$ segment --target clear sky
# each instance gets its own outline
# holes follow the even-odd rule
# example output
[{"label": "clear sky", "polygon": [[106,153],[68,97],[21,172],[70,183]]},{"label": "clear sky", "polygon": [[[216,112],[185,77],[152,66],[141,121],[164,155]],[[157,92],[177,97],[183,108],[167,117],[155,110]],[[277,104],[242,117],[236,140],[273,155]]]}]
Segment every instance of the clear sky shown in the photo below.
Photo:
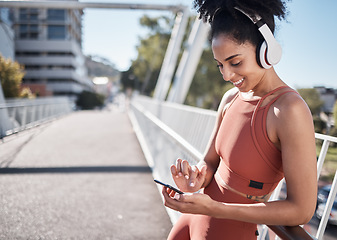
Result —
[{"label": "clear sky", "polygon": [[[303,88],[308,87],[321,86],[337,88],[337,78],[336,74],[337,68],[337,0],[294,0],[287,3],[289,13],[286,21],[281,22],[276,33],[276,37],[279,41],[283,48],[283,56],[280,63],[275,67],[276,71],[284,81],[294,88]],[[144,36],[148,31],[139,25],[139,18],[145,14],[152,16],[157,16],[165,14],[173,17],[173,14],[167,12],[142,10],[92,9],[86,9],[83,19],[83,48],[85,54],[98,55],[109,59],[118,69],[123,71],[128,69],[132,59],[135,59],[137,53],[135,48],[139,41],[139,36]],[[98,2],[141,3],[168,4],[183,4],[189,6],[192,13],[196,13],[192,8],[192,0],[134,0],[130,1],[104,0]],[[96,1],[94,0],[79,0],[82,1]]]}]

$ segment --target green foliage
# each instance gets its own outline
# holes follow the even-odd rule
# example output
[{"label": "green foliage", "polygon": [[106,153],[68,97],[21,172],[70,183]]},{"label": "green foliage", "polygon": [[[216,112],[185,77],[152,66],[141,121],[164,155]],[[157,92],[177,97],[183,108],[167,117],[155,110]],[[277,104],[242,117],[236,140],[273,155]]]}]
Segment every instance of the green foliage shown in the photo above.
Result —
[{"label": "green foliage", "polygon": [[325,131],[326,127],[326,123],[318,116],[313,116],[314,128],[315,132],[318,133],[323,133]]},{"label": "green foliage", "polygon": [[122,82],[124,89],[130,88],[139,90],[143,94],[147,95],[151,95],[155,87],[159,74],[161,66],[163,61],[170,36],[170,31],[172,27],[172,24],[168,18],[164,16],[155,18],[151,18],[145,15],[140,20],[140,24],[144,27],[148,28],[151,32],[145,38],[141,39],[139,44],[137,47],[138,54],[137,58],[132,63],[130,69],[122,74]]},{"label": "green foliage", "polygon": [[[332,145],[330,145],[326,156],[324,162],[322,171],[320,177],[321,180],[325,181],[332,182],[335,172],[337,168],[337,147]],[[318,157],[322,147],[321,143],[317,143],[316,145],[316,149],[317,157]]]},{"label": "green foliage", "polygon": [[154,34],[158,34],[156,33],[163,34],[169,34],[169,30],[168,30],[171,26],[171,20],[166,16],[162,16],[154,18],[150,18],[149,16],[145,15],[140,19],[140,25],[144,27],[146,27]]},{"label": "green foliage", "polygon": [[6,59],[0,55],[0,76],[2,87],[4,94],[5,98],[16,98],[20,96],[20,86],[21,88],[22,79],[24,75],[24,68],[18,62],[14,62],[10,59]]},{"label": "green foliage", "polygon": [[87,91],[82,91],[79,95],[77,100],[76,103],[79,108],[83,110],[87,110],[96,108],[97,107],[102,107],[104,103],[105,98],[106,97],[100,94]]},{"label": "green foliage", "polygon": [[312,114],[313,115],[317,115],[320,113],[321,107],[322,107],[324,103],[320,98],[320,96],[317,90],[313,88],[302,88],[304,89],[299,89],[297,90],[307,104]]},{"label": "green foliage", "polygon": [[203,52],[194,77],[187,96],[185,103],[189,105],[210,109],[217,109],[220,102],[224,93],[228,90],[234,86],[224,81],[219,71],[213,58],[213,55],[210,46],[208,46]]},{"label": "green foliage", "polygon": [[32,99],[36,97],[36,95],[32,93],[30,88],[26,87],[25,87],[21,89],[19,97],[21,98],[25,98]]},{"label": "green foliage", "polygon": [[[150,34],[145,39],[140,39],[140,43],[137,48],[138,54],[137,59],[132,62],[132,65],[128,71],[122,74],[122,82],[124,89],[128,88],[137,89],[143,94],[148,95],[152,94],[156,85],[163,59],[165,55],[173,23],[166,17],[150,18],[147,16],[143,16],[140,20],[141,25],[148,28],[150,30]],[[187,96],[185,104],[206,108],[216,109],[224,93],[232,86],[223,81],[214,61],[210,46],[207,46],[203,53],[198,67]],[[187,45],[187,42],[189,31],[186,31],[184,38],[183,46]],[[190,29],[193,23],[195,18],[190,17],[188,29]],[[182,56],[182,50],[179,55]]]},{"label": "green foliage", "polygon": [[334,105],[333,112],[334,125],[331,130],[329,134],[332,136],[337,137],[337,100]]}]

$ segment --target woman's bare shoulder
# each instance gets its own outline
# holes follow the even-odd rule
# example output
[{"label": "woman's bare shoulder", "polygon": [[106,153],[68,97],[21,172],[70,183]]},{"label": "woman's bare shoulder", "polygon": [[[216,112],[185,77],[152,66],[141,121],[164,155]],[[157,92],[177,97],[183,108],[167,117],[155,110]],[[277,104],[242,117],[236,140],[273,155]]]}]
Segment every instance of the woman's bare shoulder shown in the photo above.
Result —
[{"label": "woman's bare shoulder", "polygon": [[232,101],[234,97],[238,94],[239,91],[238,88],[234,87],[230,89],[223,95],[223,96],[218,109],[219,110],[217,111],[222,113],[226,105]]},{"label": "woman's bare shoulder", "polygon": [[288,92],[282,96],[275,102],[274,107],[276,113],[278,113],[278,119],[282,121],[286,119],[286,122],[294,122],[292,123],[299,122],[308,121],[312,121],[312,116],[309,108],[307,104],[299,94],[295,92]]}]

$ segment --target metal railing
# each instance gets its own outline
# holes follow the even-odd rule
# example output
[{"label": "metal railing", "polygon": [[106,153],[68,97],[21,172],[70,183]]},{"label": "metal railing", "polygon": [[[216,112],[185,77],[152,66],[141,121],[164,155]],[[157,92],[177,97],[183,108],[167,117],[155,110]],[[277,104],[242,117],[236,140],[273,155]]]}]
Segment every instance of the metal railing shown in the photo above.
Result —
[{"label": "metal railing", "polygon": [[6,100],[6,102],[0,104],[0,138],[2,138],[9,135],[38,125],[44,122],[48,121],[52,119],[71,112],[74,108],[74,102],[67,97],[46,97],[48,98],[24,99],[14,99]]},{"label": "metal railing", "polygon": [[[131,103],[129,115],[147,160],[150,166],[153,170],[154,177],[169,183],[174,184],[168,169],[173,164],[177,158],[183,158],[194,164],[201,160],[214,126],[216,116],[216,112],[173,103],[162,102],[143,96],[137,96]],[[336,194],[337,188],[337,177],[335,175],[330,194],[315,238],[311,236],[301,227],[267,226],[283,239],[322,239]],[[324,140],[319,156],[317,164],[318,176],[321,171],[324,160],[331,142],[337,143],[337,138],[320,134],[315,134],[316,139]],[[174,211],[168,210],[170,216],[173,223],[177,220],[180,214]],[[284,181],[275,190],[272,199],[278,199]],[[259,239],[266,239],[268,234],[268,228],[263,226]]]},{"label": "metal railing", "polygon": [[[323,237],[327,224],[333,204],[336,198],[337,188],[337,169],[334,176],[334,177],[329,195],[327,200],[321,220],[318,229],[316,236],[317,239],[323,239]],[[321,134],[316,133],[315,135],[316,139],[323,140],[323,142],[320,153],[318,158],[317,167],[317,178],[319,179],[320,174],[323,166],[324,161],[326,157],[330,143],[337,143],[337,138]]]}]

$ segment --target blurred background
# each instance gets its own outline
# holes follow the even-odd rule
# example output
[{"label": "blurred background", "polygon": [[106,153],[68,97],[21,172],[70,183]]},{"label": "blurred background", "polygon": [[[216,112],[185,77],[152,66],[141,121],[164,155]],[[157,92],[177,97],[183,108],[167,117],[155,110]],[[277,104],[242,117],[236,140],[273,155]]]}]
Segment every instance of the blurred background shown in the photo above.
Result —
[{"label": "blurred background", "polygon": [[[173,88],[175,76],[179,74],[178,65],[184,57],[184,52],[200,38],[199,47],[189,51],[200,50],[200,56],[196,60],[196,69],[191,74],[191,81],[184,96],[178,103],[204,110],[216,110],[223,95],[232,85],[222,79],[214,61],[209,42],[201,35],[194,39],[190,38],[197,16],[192,0],[133,0],[129,7],[121,8],[94,8],[74,9],[50,8],[37,5],[33,7],[11,6],[6,5],[9,1],[0,1],[0,76],[1,82],[0,101],[1,139],[28,127],[29,122],[34,123],[57,116],[83,110],[117,110],[122,112],[128,109],[130,101],[138,96],[156,99],[155,93],[158,86],[163,63],[179,12],[175,10],[153,10],[155,5],[182,6],[188,15],[180,46],[177,50],[177,61],[172,66],[172,76],[168,80],[168,90],[159,100],[169,102],[168,92]],[[283,49],[283,57],[275,69],[283,80],[298,91],[307,103],[313,116],[316,133],[337,138],[337,83],[335,71],[337,67],[337,23],[336,18],[337,2],[332,0],[289,1],[286,20],[280,21],[276,18],[277,26],[275,34]],[[337,166],[337,142],[330,141],[319,181],[318,211],[311,223],[317,227],[331,187]],[[39,113],[41,119],[28,119],[29,113],[20,114],[16,106],[52,106],[52,110]],[[327,239],[336,239],[336,221],[330,221]],[[96,1],[81,1],[73,0],[62,2],[105,3],[126,3],[119,1],[106,0]],[[325,147],[324,142],[326,138],[317,139],[317,156]],[[137,4],[152,6],[148,8],[138,8]],[[337,212],[337,202],[332,209]],[[150,109],[152,105],[145,104],[146,108]],[[165,124],[170,125],[171,119]]]}]

